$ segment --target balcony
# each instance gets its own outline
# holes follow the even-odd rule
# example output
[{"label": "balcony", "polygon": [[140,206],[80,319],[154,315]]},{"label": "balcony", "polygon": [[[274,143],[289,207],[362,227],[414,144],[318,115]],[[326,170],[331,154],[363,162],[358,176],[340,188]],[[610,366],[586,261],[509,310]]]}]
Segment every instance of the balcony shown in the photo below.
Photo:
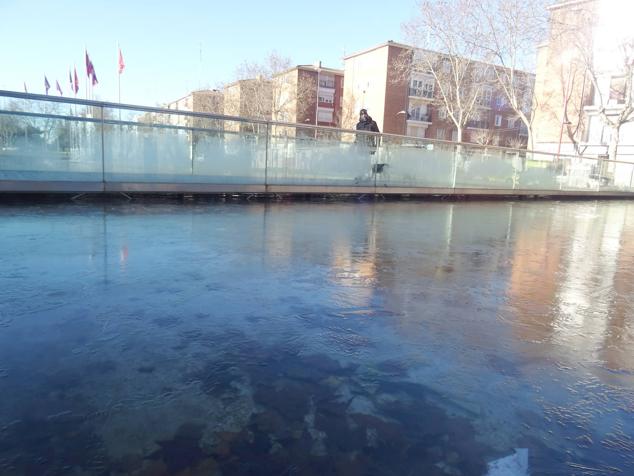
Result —
[{"label": "balcony", "polygon": [[427,113],[427,114],[420,113],[418,114],[414,114],[410,113],[408,116],[408,121],[413,121],[420,122],[431,123],[431,114]]},{"label": "balcony", "polygon": [[469,128],[484,129],[488,129],[490,128],[490,124],[488,120],[471,120],[467,122],[467,127]]},{"label": "balcony", "polygon": [[476,101],[476,105],[480,107],[489,109],[492,108],[492,100],[490,97],[486,98],[487,97],[481,97],[483,98],[478,98]]},{"label": "balcony", "polygon": [[420,98],[433,99],[433,88],[432,90],[420,88],[411,88],[410,86],[409,91],[409,96],[412,97]]}]

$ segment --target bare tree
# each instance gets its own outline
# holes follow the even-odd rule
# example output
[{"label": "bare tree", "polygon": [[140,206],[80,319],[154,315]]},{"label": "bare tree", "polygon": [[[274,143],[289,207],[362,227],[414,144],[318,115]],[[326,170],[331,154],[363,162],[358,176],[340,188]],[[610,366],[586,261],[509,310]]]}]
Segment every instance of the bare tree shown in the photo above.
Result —
[{"label": "bare tree", "polygon": [[[14,140],[16,137],[24,127],[18,116],[4,115],[0,115],[0,151],[5,147],[9,147],[13,145]],[[13,111],[18,110],[18,104],[14,101],[10,101],[8,105],[8,110]]]},{"label": "bare tree", "polygon": [[481,28],[469,13],[478,4],[477,0],[420,0],[418,4],[418,15],[403,27],[406,36],[418,49],[402,55],[397,64],[401,74],[410,75],[417,72],[430,75],[435,84],[434,98],[436,103],[446,110],[447,115],[457,130],[458,141],[462,141],[464,129],[477,111],[482,99],[484,86],[491,83],[490,65],[477,60],[481,51],[480,47],[472,42],[470,35],[478,32]]},{"label": "bare tree", "polygon": [[466,14],[472,15],[471,28],[463,33],[471,37],[467,40],[482,49],[482,57],[496,64],[493,70],[497,89],[503,93],[510,107],[526,127],[528,132],[528,148],[533,149],[533,112],[539,105],[533,100],[534,76],[526,71],[534,71],[536,46],[545,36],[547,25],[547,13],[546,6],[552,2],[548,0],[480,0],[472,4],[473,8],[466,9]]},{"label": "bare tree", "polygon": [[480,145],[499,145],[499,136],[493,131],[489,129],[479,129],[471,132],[471,141],[476,143]]},{"label": "bare tree", "polygon": [[564,129],[568,138],[578,156],[582,154],[581,142],[587,126],[587,118],[584,109],[585,103],[584,99],[586,96],[591,84],[588,80],[584,65],[571,57],[564,66],[562,62],[559,74],[559,81],[563,103],[562,112],[559,120],[561,121],[562,133]]},{"label": "bare tree", "polygon": [[[634,34],[629,23],[620,18],[627,10],[630,0],[614,0],[613,5],[604,11],[597,9],[594,2],[576,6],[569,24],[566,23],[568,17],[564,16],[555,27],[565,39],[567,51],[573,59],[570,66],[578,69],[589,83],[593,101],[590,109],[610,131],[610,142],[608,146],[608,155],[611,160],[616,160],[620,138],[620,132],[623,125],[634,121]],[[568,123],[568,135],[575,132]],[[564,115],[564,121],[568,122],[569,113]]]},{"label": "bare tree", "polygon": [[522,149],[526,148],[527,143],[526,140],[519,136],[515,137],[510,137],[506,139],[506,143],[505,145],[511,148],[516,149]]},{"label": "bare tree", "polygon": [[305,115],[309,108],[315,106],[317,99],[317,87],[316,80],[311,77],[300,77],[300,72],[292,67],[292,62],[290,58],[281,56],[275,52],[271,52],[262,63],[244,62],[237,68],[236,75],[240,89],[239,94],[228,94],[225,98],[227,109],[236,111],[238,115],[260,119],[266,119],[287,120],[293,123]]}]

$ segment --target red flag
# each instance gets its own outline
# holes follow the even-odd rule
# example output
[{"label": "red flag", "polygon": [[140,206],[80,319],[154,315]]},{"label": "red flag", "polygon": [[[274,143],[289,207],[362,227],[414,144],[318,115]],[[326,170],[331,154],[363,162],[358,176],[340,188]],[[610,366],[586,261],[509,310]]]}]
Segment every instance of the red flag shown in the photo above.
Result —
[{"label": "red flag", "polygon": [[74,85],[73,90],[76,96],[77,92],[78,94],[79,88],[78,76],[77,74],[76,67],[74,67]]},{"label": "red flag", "polygon": [[45,75],[45,80],[44,84],[46,92],[46,95],[48,95],[48,92],[50,88],[50,85]]},{"label": "red flag", "polygon": [[70,90],[72,91],[74,90],[73,83],[72,74],[70,68],[69,69],[69,82]]},{"label": "red flag", "polygon": [[56,82],[56,88],[60,95],[61,96],[63,96],[63,93],[60,85],[57,79]]},{"label": "red flag", "polygon": [[94,86],[99,83],[98,82],[94,69],[93,67],[92,80],[92,85]]},{"label": "red flag", "polygon": [[120,73],[121,75],[125,68],[125,65],[121,50],[119,47],[119,60],[118,67],[119,75]]}]

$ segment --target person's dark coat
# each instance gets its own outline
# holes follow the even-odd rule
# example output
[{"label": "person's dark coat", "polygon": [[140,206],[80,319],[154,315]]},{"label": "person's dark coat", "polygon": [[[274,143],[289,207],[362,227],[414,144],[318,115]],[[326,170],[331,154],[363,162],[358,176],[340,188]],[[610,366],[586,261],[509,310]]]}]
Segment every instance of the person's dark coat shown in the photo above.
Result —
[{"label": "person's dark coat", "polygon": [[[380,132],[377,123],[372,118],[372,117],[366,114],[365,116],[361,116],[359,121],[356,126],[356,130],[374,132]],[[377,143],[377,137],[372,135],[360,134],[357,137],[357,142],[361,142],[366,144],[372,147],[376,147]]]}]

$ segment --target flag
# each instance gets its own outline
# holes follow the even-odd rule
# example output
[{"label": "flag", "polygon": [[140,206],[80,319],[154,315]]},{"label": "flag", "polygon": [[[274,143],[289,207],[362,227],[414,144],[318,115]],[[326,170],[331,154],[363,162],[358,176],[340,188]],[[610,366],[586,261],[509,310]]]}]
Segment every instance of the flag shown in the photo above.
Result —
[{"label": "flag", "polygon": [[76,69],[76,67],[74,67],[74,85],[73,90],[76,96],[77,92],[78,94],[79,88],[79,84],[78,77]]},{"label": "flag", "polygon": [[73,83],[72,74],[70,68],[69,69],[69,81],[70,91],[72,91],[74,90]]},{"label": "flag", "polygon": [[118,68],[119,74],[122,74],[123,70],[124,72],[125,66],[124,60],[123,58],[121,49],[119,47],[119,57]]},{"label": "flag", "polygon": [[89,78],[94,74],[94,67],[92,63],[86,49],[85,55],[86,69],[86,73]]},{"label": "flag", "polygon": [[87,76],[92,79],[92,84],[93,86],[97,84],[98,84],[98,82],[95,71],[94,66],[88,55],[88,54],[86,49],[86,66]]},{"label": "flag", "polygon": [[44,86],[46,91],[46,95],[48,95],[48,92],[50,88],[50,85],[48,81],[46,76],[45,75],[45,79]]},{"label": "flag", "polygon": [[27,86],[25,82],[24,83],[24,92],[27,93],[28,93]]}]

